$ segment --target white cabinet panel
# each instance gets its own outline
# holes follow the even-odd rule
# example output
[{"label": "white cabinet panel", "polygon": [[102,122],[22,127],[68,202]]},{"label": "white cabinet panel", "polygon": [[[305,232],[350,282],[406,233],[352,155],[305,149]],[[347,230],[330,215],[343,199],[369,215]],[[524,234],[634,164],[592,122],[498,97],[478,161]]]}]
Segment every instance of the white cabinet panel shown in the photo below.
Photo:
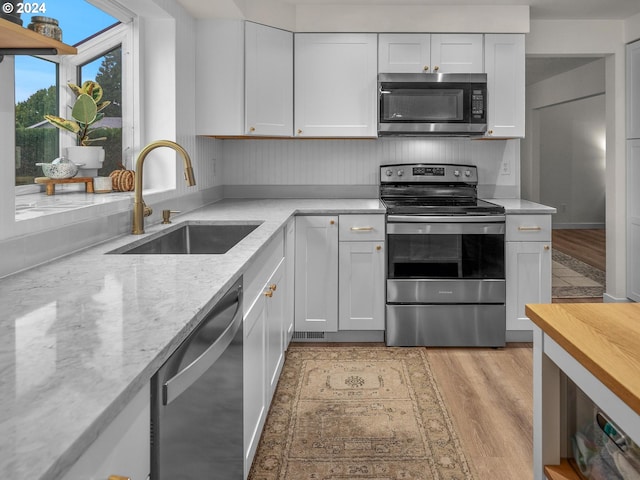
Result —
[{"label": "white cabinet panel", "polygon": [[640,301],[640,191],[639,187],[640,183],[640,140],[627,140],[627,256],[627,297],[635,301]]},{"label": "white cabinet panel", "polygon": [[626,80],[627,88],[627,139],[636,139],[640,138],[640,40],[626,46],[626,54],[627,76]]},{"label": "white cabinet panel", "polygon": [[337,332],[338,324],[338,216],[297,216],[296,220],[295,309],[295,330],[301,332]]},{"label": "white cabinet panel", "polygon": [[384,310],[385,306],[385,259],[384,242],[354,242],[340,242],[339,265],[339,330],[384,330],[385,326]]},{"label": "white cabinet panel", "polygon": [[295,34],[295,135],[301,137],[377,137],[377,36],[373,34]]},{"label": "white cabinet panel", "polygon": [[293,33],[253,23],[247,21],[245,35],[246,109],[245,132],[250,135],[281,136],[291,136],[293,131]]},{"label": "white cabinet panel", "polygon": [[284,324],[283,329],[284,337],[284,347],[286,351],[293,336],[294,330],[294,303],[295,281],[295,219],[291,218],[288,222],[285,228],[285,260],[286,264],[285,268],[284,295]]},{"label": "white cabinet panel", "polygon": [[430,68],[431,60],[430,61],[431,37],[429,34],[379,34],[378,67],[379,73],[413,73],[428,72]]},{"label": "white cabinet panel", "polygon": [[432,71],[439,73],[483,73],[483,34],[431,34],[431,55]]},{"label": "white cabinet panel", "polygon": [[207,92],[198,96],[196,107],[196,135],[232,136],[245,135],[291,136],[293,124],[293,33],[266,26],[234,19],[202,19],[197,21],[196,60],[196,88],[198,92]]},{"label": "white cabinet panel", "polygon": [[378,71],[382,73],[483,73],[483,34],[408,34],[400,33],[398,34],[379,34]]},{"label": "white cabinet panel", "polygon": [[284,361],[284,336],[283,332],[284,324],[284,310],[286,290],[284,287],[285,262],[284,258],[265,285],[266,319],[267,326],[266,339],[266,353],[268,392],[267,391],[268,400],[267,405],[269,404],[274,393],[277,383]]},{"label": "white cabinet panel", "polygon": [[533,325],[525,314],[525,304],[530,303],[551,303],[551,242],[506,242],[506,302],[507,330],[532,330]]},{"label": "white cabinet panel", "polygon": [[485,69],[487,74],[488,104],[488,136],[497,137],[524,137],[525,131],[525,43],[524,34],[485,34]]},{"label": "white cabinet panel", "polygon": [[257,449],[264,423],[266,419],[267,403],[266,356],[266,303],[261,296],[255,301],[250,309],[245,312],[243,330],[244,337],[243,346],[243,372],[244,376],[243,387],[244,409],[243,413],[244,427],[244,472],[246,478]]},{"label": "white cabinet panel", "polygon": [[133,480],[146,480],[150,472],[150,389],[148,384],[139,392],[92,444],[68,472],[64,476],[61,480],[95,479],[106,479],[111,475],[117,475],[129,477]]}]

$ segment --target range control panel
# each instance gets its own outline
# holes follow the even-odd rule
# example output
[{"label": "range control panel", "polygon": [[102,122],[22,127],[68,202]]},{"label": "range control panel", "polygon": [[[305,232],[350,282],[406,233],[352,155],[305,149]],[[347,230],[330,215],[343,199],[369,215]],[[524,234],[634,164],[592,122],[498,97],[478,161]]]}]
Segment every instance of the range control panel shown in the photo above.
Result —
[{"label": "range control panel", "polygon": [[380,179],[381,183],[461,183],[478,184],[477,167],[472,165],[452,164],[389,164],[380,166]]}]

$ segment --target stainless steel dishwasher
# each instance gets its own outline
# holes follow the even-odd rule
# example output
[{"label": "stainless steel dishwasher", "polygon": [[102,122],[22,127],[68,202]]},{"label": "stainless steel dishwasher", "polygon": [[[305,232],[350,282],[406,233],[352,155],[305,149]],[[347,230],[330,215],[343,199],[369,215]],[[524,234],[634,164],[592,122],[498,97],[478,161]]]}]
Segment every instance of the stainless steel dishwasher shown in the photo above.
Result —
[{"label": "stainless steel dishwasher", "polygon": [[243,479],[243,374],[242,277],[227,292],[206,315],[202,322],[183,342],[152,378],[151,389],[151,480],[226,480]]}]

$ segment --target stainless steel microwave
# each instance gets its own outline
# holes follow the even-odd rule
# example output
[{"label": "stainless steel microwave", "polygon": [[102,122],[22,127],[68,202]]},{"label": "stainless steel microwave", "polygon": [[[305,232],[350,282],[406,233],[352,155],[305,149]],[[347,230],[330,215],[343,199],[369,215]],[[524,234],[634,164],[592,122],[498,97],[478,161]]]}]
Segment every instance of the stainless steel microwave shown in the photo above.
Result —
[{"label": "stainless steel microwave", "polygon": [[378,132],[380,136],[399,135],[458,135],[462,136],[483,135],[487,129],[487,74],[462,74],[458,73],[440,74],[383,73],[378,76],[379,96],[379,111]]}]

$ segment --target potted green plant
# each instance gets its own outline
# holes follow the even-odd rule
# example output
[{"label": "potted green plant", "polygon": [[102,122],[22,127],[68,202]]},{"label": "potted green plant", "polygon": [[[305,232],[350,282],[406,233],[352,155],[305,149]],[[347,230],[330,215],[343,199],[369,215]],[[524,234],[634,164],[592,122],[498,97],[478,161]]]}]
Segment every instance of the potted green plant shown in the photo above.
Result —
[{"label": "potted green plant", "polygon": [[100,146],[91,146],[92,143],[106,139],[106,137],[93,138],[92,135],[96,128],[92,127],[104,117],[103,110],[112,102],[108,101],[102,101],[103,91],[102,87],[95,81],[84,81],[81,87],[69,82],[68,86],[74,94],[76,99],[71,111],[71,119],[67,119],[53,115],[45,115],[44,118],[53,125],[77,136],[78,146],[66,148],[65,158],[77,164],[82,164],[80,176],[95,176],[104,159],[104,149]]}]

